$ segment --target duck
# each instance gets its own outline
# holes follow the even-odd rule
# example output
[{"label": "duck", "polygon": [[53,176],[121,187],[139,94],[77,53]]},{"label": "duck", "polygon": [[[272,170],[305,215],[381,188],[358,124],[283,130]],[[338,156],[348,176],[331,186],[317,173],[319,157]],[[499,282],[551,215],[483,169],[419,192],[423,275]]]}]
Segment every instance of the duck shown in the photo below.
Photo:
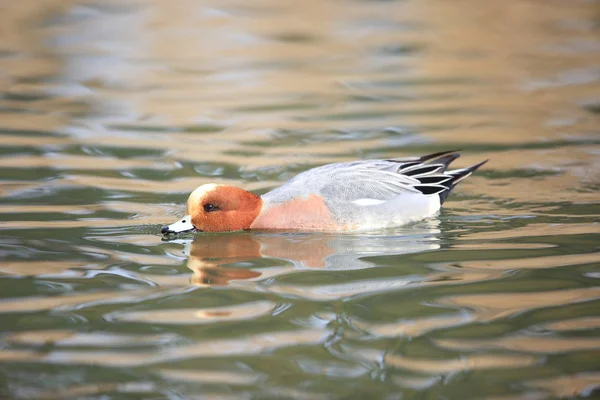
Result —
[{"label": "duck", "polygon": [[426,218],[436,213],[457,184],[469,176],[489,160],[465,168],[449,170],[449,165],[461,155],[457,149],[414,157],[363,160],[333,163],[313,168],[300,173],[281,186],[262,195],[258,195],[235,186],[210,183],[199,186],[188,197],[186,215],[180,220],[161,228],[161,233],[166,236],[192,232],[216,232],[250,230],[322,231],[330,232],[351,231],[366,231],[400,226]]}]

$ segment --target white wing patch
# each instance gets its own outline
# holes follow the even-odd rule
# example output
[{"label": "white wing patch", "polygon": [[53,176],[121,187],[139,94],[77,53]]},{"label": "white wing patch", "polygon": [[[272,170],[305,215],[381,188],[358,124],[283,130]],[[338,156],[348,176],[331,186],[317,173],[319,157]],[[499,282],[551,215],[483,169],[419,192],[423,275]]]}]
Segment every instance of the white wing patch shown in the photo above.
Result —
[{"label": "white wing patch", "polygon": [[366,198],[363,198],[352,201],[353,205],[354,204],[362,206],[378,205],[380,204],[385,203],[385,200],[374,199]]}]

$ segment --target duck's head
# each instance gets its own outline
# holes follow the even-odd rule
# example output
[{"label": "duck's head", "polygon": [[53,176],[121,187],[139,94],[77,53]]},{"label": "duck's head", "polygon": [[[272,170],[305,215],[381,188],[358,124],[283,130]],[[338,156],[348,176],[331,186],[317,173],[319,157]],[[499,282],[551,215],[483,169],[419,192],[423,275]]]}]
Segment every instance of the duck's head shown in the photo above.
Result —
[{"label": "duck's head", "polygon": [[194,190],[190,195],[187,201],[187,211],[185,216],[180,220],[170,225],[162,227],[161,233],[165,235],[197,231],[213,232],[249,229],[260,212],[262,205],[262,201],[260,197],[243,189],[227,185],[205,184]]}]

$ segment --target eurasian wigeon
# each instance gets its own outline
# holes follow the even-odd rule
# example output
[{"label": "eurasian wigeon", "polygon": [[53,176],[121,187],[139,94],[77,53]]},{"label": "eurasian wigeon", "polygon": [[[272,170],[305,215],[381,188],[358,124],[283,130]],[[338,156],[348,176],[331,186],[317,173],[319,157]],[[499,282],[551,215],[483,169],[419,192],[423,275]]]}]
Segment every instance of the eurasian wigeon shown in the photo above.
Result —
[{"label": "eurasian wigeon", "polygon": [[205,184],[194,190],[188,198],[186,215],[180,220],[161,229],[164,235],[196,231],[211,232],[245,230],[270,230],[362,231],[397,226],[422,219],[435,213],[456,185],[484,164],[487,160],[467,168],[447,170],[451,162],[461,155],[455,151],[447,151],[418,157],[414,157],[334,163],[318,167],[302,172],[280,187],[260,196],[234,186],[215,184]]}]

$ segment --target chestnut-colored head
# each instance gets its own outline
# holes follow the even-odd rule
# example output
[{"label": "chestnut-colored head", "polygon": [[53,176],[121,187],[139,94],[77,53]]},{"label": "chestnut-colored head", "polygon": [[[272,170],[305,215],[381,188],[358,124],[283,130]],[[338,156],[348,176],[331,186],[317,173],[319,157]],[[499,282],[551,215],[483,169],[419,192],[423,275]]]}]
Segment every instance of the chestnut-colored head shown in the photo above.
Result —
[{"label": "chestnut-colored head", "polygon": [[206,184],[199,187],[191,193],[188,199],[186,216],[181,220],[163,228],[161,233],[179,233],[194,230],[210,232],[243,230],[249,228],[260,212],[262,205],[262,201],[259,196],[242,189],[226,185]]}]

